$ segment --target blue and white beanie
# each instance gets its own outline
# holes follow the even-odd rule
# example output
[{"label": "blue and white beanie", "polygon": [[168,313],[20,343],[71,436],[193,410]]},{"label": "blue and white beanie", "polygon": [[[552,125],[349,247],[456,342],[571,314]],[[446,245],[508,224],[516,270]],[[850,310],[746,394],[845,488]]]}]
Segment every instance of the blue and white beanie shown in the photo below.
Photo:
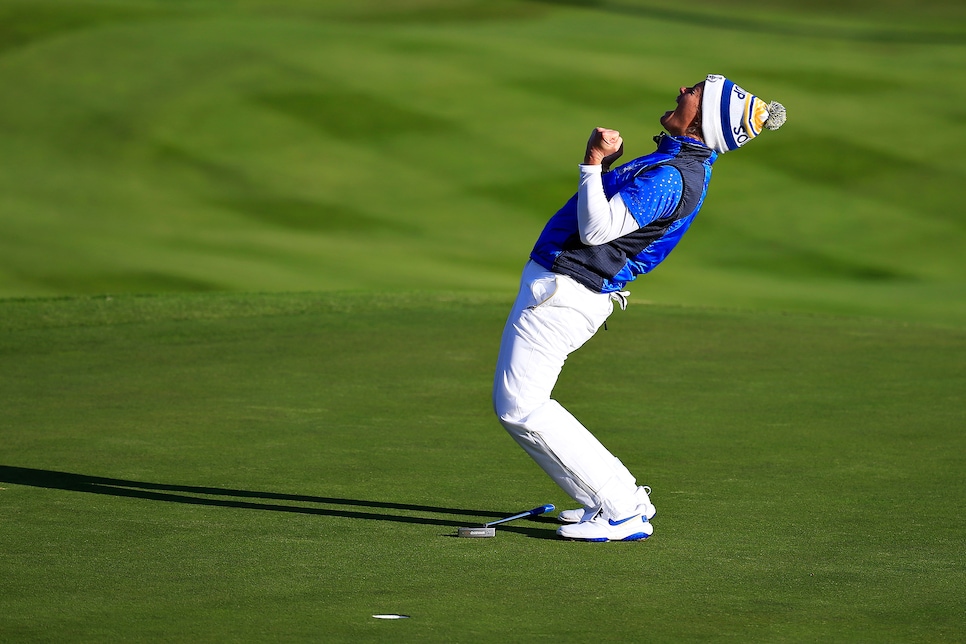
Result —
[{"label": "blue and white beanie", "polygon": [[702,131],[705,143],[720,154],[739,148],[760,134],[763,128],[774,130],[779,128],[785,122],[786,114],[784,106],[776,102],[767,103],[751,94],[723,76],[712,74],[707,76],[704,86],[702,104]]}]

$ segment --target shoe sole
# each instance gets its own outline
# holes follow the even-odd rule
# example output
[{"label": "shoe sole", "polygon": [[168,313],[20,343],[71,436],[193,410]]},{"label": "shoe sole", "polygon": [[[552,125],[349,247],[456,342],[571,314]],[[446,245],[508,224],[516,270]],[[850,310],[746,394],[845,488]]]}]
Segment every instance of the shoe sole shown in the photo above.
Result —
[{"label": "shoe sole", "polygon": [[563,537],[563,538],[571,541],[592,542],[604,542],[637,541],[645,540],[651,536],[645,533],[636,533],[621,539],[597,538],[588,538],[586,539],[570,537]]}]

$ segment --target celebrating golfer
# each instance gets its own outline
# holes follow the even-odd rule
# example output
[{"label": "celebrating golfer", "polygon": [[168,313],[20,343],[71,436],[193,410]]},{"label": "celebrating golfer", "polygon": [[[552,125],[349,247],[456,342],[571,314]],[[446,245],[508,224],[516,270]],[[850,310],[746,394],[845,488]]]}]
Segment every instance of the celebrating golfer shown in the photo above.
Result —
[{"label": "celebrating golfer", "polygon": [[648,486],[639,486],[634,475],[551,395],[567,356],[594,335],[612,312],[615,301],[624,310],[629,294],[623,288],[637,276],[652,271],[679,242],[703,204],[715,159],[721,154],[741,147],[767,129],[777,129],[785,120],[785,108],[778,103],[767,104],[721,75],[711,75],[694,86],[680,88],[676,108],[659,119],[666,132],[656,138],[657,150],[610,171],[610,165],[624,153],[619,131],[597,127],[590,135],[580,173],[577,193],[550,219],[536,243],[523,272],[520,290],[503,332],[493,390],[494,408],[503,426],[548,475],[582,507],[561,512],[559,536],[590,541],[641,540],[654,533],[650,519],[656,514]]}]

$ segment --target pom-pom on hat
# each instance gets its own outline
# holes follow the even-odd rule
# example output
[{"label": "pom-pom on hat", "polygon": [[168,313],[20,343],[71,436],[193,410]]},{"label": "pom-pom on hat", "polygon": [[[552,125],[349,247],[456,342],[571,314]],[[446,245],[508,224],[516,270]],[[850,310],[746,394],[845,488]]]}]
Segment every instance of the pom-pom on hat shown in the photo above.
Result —
[{"label": "pom-pom on hat", "polygon": [[706,144],[717,152],[722,153],[739,148],[759,135],[763,128],[774,130],[779,128],[785,121],[785,107],[777,102],[766,103],[761,99],[743,89],[723,76],[712,74],[707,76],[703,91],[701,123],[703,136]]}]

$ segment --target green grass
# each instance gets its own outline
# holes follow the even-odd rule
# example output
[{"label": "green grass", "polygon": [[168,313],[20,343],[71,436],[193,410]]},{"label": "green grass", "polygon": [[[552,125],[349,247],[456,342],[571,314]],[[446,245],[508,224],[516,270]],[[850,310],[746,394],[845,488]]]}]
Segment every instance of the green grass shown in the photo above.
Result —
[{"label": "green grass", "polygon": [[[526,640],[679,641],[953,641],[962,639],[963,573],[964,370],[962,330],[857,319],[634,304],[570,360],[556,394],[650,486],[659,509],[654,537],[644,543],[599,545],[558,541],[550,519],[509,524],[492,540],[454,539],[455,530],[547,502],[566,507],[569,502],[508,438],[488,409],[491,371],[507,300],[440,293],[419,295],[207,295],[7,301],[1,304],[0,505],[0,633],[5,641],[412,641]],[[379,622],[370,615],[389,611],[413,615],[405,622]]]},{"label": "green grass", "polygon": [[[0,465],[0,641],[757,641],[963,641],[966,376],[966,221],[959,194],[966,172],[966,90],[959,80],[966,57],[966,4],[943,0],[786,1],[698,0],[685,5],[633,0],[0,0]],[[787,127],[719,160],[706,206],[686,239],[662,268],[633,287],[632,305],[569,361],[555,394],[654,490],[656,535],[644,543],[596,545],[558,541],[550,518],[509,524],[492,540],[453,539],[456,530],[544,503],[570,504],[495,422],[488,398],[498,338],[525,257],[545,220],[571,193],[585,137],[596,124],[621,128],[629,157],[647,153],[676,87],[722,72],[752,91],[789,107]],[[379,622],[372,613],[410,613],[410,620]]]},{"label": "green grass", "polygon": [[506,293],[514,288],[521,262],[546,219],[569,196],[586,134],[598,123],[622,129],[629,157],[646,153],[677,88],[712,72],[724,72],[763,97],[787,103],[789,125],[719,162],[707,206],[683,245],[647,283],[647,298],[656,302],[884,316],[957,325],[966,322],[966,225],[958,194],[966,173],[966,90],[954,80],[966,61],[963,4],[956,2],[751,3],[696,2],[683,9],[645,0],[479,0],[311,1],[4,0],[0,5],[0,80],[7,93],[0,115],[0,298],[79,294],[232,291],[450,290]]}]

